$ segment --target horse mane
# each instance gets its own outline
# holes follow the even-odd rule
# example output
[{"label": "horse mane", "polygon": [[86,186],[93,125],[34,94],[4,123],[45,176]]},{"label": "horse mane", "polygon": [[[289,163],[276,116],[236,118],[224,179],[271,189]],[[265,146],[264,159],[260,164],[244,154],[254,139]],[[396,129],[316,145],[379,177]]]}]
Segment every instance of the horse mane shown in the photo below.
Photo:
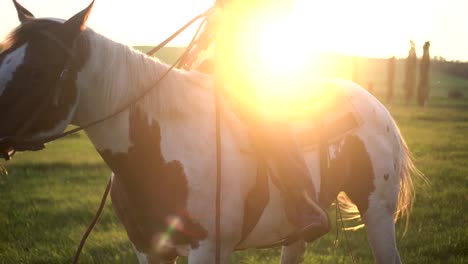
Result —
[{"label": "horse mane", "polygon": [[[171,67],[156,58],[149,56],[127,45],[116,42],[101,35],[88,28],[82,33],[77,41],[86,41],[89,49],[89,56],[88,60],[80,73],[83,76],[93,76],[93,81],[99,89],[95,92],[102,93],[100,98],[104,98],[103,104],[109,111],[113,111],[150,90],[138,103],[138,106],[143,108],[145,112],[156,115],[160,119],[173,119],[182,116],[197,114],[197,109],[193,109],[198,105],[198,111],[206,111],[204,106],[194,98],[194,92],[204,91],[206,94],[206,89],[196,89],[210,87],[211,78],[207,75],[197,72],[173,69],[159,82],[162,75]],[[190,104],[190,111],[186,110]]]}]

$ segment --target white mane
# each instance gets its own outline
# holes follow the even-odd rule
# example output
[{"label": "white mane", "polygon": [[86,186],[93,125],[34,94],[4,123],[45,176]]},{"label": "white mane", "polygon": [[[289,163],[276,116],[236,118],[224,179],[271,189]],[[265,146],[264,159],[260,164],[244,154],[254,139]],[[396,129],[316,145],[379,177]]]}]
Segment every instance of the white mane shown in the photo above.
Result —
[{"label": "white mane", "polygon": [[[200,93],[207,94],[207,89],[200,89],[200,86],[210,87],[212,82],[209,76],[196,72],[190,72],[173,69],[161,82],[157,82],[170,66],[157,59],[148,56],[126,45],[115,42],[87,28],[80,38],[88,43],[90,52],[89,59],[78,76],[78,85],[82,87],[93,86],[88,88],[92,93],[82,92],[84,96],[99,98],[99,102],[93,101],[92,98],[87,98],[87,102],[91,101],[103,107],[104,112],[109,113],[114,112],[150,89],[152,90],[139,102],[139,106],[156,115],[158,119],[174,118],[176,116],[198,114],[193,107],[186,111],[188,105],[194,106],[198,105],[203,106],[199,100]],[[207,110],[197,109],[201,111]]]}]

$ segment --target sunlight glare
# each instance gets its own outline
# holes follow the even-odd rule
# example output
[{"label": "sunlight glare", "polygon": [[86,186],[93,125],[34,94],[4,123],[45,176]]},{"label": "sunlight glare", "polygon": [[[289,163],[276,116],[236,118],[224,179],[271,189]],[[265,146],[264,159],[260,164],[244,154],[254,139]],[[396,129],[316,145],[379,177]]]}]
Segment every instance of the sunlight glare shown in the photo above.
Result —
[{"label": "sunlight glare", "polygon": [[292,74],[295,72],[303,70],[310,64],[313,59],[315,50],[314,49],[312,38],[305,32],[301,32],[298,27],[299,21],[288,16],[288,17],[274,21],[267,25],[265,27],[258,35],[258,42],[260,53],[260,58],[267,74]]},{"label": "sunlight glare", "polygon": [[[226,24],[222,25],[222,31],[224,51],[220,51],[220,68],[224,83],[228,83],[241,100],[250,101],[249,105],[259,105],[258,98],[262,98],[263,107],[274,108],[287,97],[297,97],[314,88],[303,85],[307,80],[320,77],[352,79],[359,66],[354,56],[375,56],[389,50],[388,57],[406,53],[408,42],[396,36],[407,35],[409,41],[412,26],[404,24],[407,19],[401,20],[395,19],[395,14],[404,7],[403,2],[396,4],[379,4],[369,0],[357,0],[353,2],[336,0],[320,1],[295,0],[293,5],[265,11],[261,8],[253,11],[240,7],[231,17],[225,20]],[[256,89],[252,97],[251,89]],[[371,8],[371,12],[366,8]]]},{"label": "sunlight glare", "polygon": [[[225,83],[229,83],[236,97],[244,101],[253,101],[247,104],[258,106],[260,97],[263,105],[269,107],[280,104],[281,99],[292,94],[302,94],[306,88],[303,84],[305,80],[314,74],[314,66],[319,64],[318,49],[315,44],[314,36],[307,13],[296,11],[304,6],[297,7],[293,6],[292,8],[267,10],[254,13],[241,9],[230,19],[228,14],[223,20],[222,30],[218,35],[220,44],[218,50],[221,57],[218,62],[221,70],[221,75]],[[255,98],[252,97],[251,89],[255,89]],[[242,16],[242,20],[237,19]]]}]

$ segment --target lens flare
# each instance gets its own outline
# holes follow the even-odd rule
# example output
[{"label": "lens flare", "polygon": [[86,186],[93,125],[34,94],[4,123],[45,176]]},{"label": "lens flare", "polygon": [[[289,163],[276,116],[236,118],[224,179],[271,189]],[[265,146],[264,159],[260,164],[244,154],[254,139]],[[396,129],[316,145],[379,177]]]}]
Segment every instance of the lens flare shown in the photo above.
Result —
[{"label": "lens flare", "polygon": [[162,253],[170,251],[174,246],[174,244],[172,241],[172,237],[175,231],[179,231],[183,230],[183,223],[181,219],[179,217],[175,216],[168,216],[166,219],[167,228],[165,231],[154,236],[153,241],[153,250],[158,253]]}]

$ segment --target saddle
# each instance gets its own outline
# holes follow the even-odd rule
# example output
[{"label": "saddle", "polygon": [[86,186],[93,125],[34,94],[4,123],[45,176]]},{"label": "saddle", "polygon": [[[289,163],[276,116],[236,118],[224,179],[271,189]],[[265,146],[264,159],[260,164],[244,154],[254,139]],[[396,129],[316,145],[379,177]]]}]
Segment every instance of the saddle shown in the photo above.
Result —
[{"label": "saddle", "polygon": [[[317,152],[319,162],[317,165],[320,169],[320,175],[312,175],[320,178],[327,177],[326,174],[330,157],[329,147],[347,136],[360,127],[362,123],[350,100],[345,95],[344,91],[328,85],[313,88],[315,93],[305,100],[302,97],[300,102],[292,100],[289,103],[295,106],[293,111],[283,113],[281,122],[288,122],[291,126],[296,137],[297,142],[304,152],[308,152],[313,151]],[[286,189],[281,184],[279,177],[267,164],[264,157],[252,146],[243,146],[242,151],[256,156],[258,163],[257,174],[254,187],[250,191],[245,201],[244,220],[241,243],[251,232],[259,220],[269,200],[269,180],[282,192]],[[285,201],[285,207],[286,214],[292,223],[293,223],[296,216],[294,206],[291,201]],[[288,244],[296,241],[299,237],[288,237],[279,244]],[[242,119],[245,113],[239,111],[238,116]],[[232,108],[236,111],[236,107]]]}]

